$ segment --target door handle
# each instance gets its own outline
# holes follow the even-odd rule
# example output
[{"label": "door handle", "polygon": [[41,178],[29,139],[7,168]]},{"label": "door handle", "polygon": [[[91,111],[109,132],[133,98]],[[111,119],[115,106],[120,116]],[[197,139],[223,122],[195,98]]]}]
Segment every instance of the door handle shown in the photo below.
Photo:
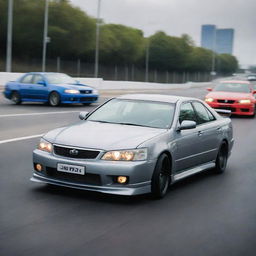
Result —
[{"label": "door handle", "polygon": [[202,136],[204,132],[202,131],[198,131],[198,136]]},{"label": "door handle", "polygon": [[221,127],[219,127],[216,129],[219,133],[221,131]]}]

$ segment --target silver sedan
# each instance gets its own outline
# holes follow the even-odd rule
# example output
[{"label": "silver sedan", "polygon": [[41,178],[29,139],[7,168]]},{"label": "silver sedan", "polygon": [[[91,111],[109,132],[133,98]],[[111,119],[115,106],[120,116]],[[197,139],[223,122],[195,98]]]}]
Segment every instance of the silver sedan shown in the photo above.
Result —
[{"label": "silver sedan", "polygon": [[81,112],[79,116],[82,121],[70,126],[56,129],[46,133],[33,153],[34,172],[31,181],[106,193],[125,195],[133,195],[151,193],[156,198],[162,198],[167,193],[169,185],[183,178],[208,169],[212,169],[217,173],[222,173],[226,170],[227,161],[233,146],[233,132],[231,120],[220,115],[199,99],[165,95],[133,94],[111,99],[90,113]]}]

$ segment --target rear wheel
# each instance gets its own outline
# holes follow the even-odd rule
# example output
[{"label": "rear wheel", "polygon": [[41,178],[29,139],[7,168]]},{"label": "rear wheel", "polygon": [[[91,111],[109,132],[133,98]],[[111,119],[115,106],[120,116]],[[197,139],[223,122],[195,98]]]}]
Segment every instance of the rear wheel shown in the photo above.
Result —
[{"label": "rear wheel", "polygon": [[217,156],[215,166],[215,172],[218,173],[223,173],[225,171],[227,163],[228,157],[228,147],[226,142],[224,142],[222,143]]},{"label": "rear wheel", "polygon": [[163,198],[166,194],[167,193],[170,182],[170,176],[171,166],[170,161],[167,155],[165,153],[161,155],[157,161],[155,169],[152,177],[151,186],[151,192],[154,198],[159,199]]},{"label": "rear wheel", "polygon": [[59,93],[55,92],[51,92],[49,96],[49,104],[52,106],[56,106],[60,105],[61,102]]},{"label": "rear wheel", "polygon": [[21,102],[21,97],[19,93],[16,91],[14,91],[11,95],[11,100],[17,105],[21,104],[22,100]]}]

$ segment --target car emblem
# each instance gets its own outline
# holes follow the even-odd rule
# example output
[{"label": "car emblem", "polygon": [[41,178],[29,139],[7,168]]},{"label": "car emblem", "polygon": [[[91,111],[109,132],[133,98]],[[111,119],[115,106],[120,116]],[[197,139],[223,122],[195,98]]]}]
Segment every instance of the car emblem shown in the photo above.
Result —
[{"label": "car emblem", "polygon": [[77,149],[73,149],[69,151],[70,155],[74,155],[74,156],[78,155],[79,151]]}]

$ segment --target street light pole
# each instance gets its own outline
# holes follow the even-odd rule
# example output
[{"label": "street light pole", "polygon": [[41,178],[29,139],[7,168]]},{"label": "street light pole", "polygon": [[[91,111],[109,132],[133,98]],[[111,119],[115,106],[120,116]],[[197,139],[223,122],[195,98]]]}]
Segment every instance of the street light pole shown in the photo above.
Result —
[{"label": "street light pole", "polygon": [[148,82],[149,66],[149,38],[147,38],[146,48],[146,52],[145,65],[145,82]]},{"label": "street light pole", "polygon": [[98,0],[97,14],[96,31],[96,37],[95,54],[95,70],[94,77],[97,78],[98,76],[99,57],[99,43],[100,27],[100,12],[101,4],[101,0]]},{"label": "street light pole", "polygon": [[47,41],[48,40],[47,36],[48,32],[48,0],[45,0],[45,7],[44,20],[44,24],[43,41],[43,45],[42,62],[42,72],[45,72],[46,60]]},{"label": "street light pole", "polygon": [[212,68],[211,73],[212,77],[214,77],[216,73],[215,72],[215,58],[216,42],[216,30],[215,28],[213,41],[212,54]]},{"label": "street light pole", "polygon": [[9,0],[8,3],[8,18],[7,33],[7,37],[6,60],[6,72],[11,72],[12,66],[12,36],[13,18],[13,0]]}]

